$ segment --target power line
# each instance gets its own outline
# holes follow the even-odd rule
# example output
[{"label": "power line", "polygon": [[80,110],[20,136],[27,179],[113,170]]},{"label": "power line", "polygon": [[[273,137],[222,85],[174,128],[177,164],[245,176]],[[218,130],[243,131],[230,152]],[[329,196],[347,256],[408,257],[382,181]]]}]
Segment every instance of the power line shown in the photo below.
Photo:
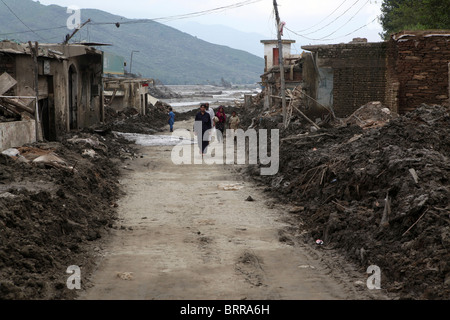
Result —
[{"label": "power line", "polygon": [[319,22],[316,24],[306,29],[300,30],[297,32],[302,32],[307,31],[319,25],[326,20],[331,16],[338,10],[342,7],[341,6],[345,4],[348,0],[344,0],[336,9],[323,19]]},{"label": "power line", "polygon": [[[255,3],[263,1],[264,0],[248,0],[236,3],[231,5],[219,7],[211,9],[183,14],[163,17],[148,19],[131,20],[123,22],[119,24],[134,24],[154,22],[158,21],[162,21],[166,22],[170,21],[183,19],[197,17],[209,14],[225,11],[227,10],[245,6]],[[115,24],[118,22],[98,22],[96,23],[92,23],[92,25],[98,25]]]},{"label": "power line", "polygon": [[46,40],[43,38],[29,27],[27,24],[25,24],[23,20],[19,18],[17,14],[3,1],[5,0],[1,0],[1,1],[15,17],[28,29],[33,33],[41,39],[44,40]]},{"label": "power line", "polygon": [[316,33],[324,29],[335,22],[343,16],[350,10],[355,6],[357,6],[355,5],[361,1],[362,0],[356,0],[356,2],[354,3],[346,10],[340,15],[329,23],[322,27],[314,31],[305,34],[303,35],[308,35]]},{"label": "power line", "polygon": [[324,41],[331,41],[343,38],[353,34],[358,31],[366,27],[374,22],[379,18],[377,17],[373,19],[373,20],[366,24],[344,35],[337,37],[329,39],[316,39],[307,37],[296,32],[292,30],[291,30],[285,26],[285,28],[293,33],[298,36],[304,38],[308,40],[317,41],[323,40]]},{"label": "power line", "polygon": [[4,36],[16,34],[20,34],[29,33],[31,32],[37,34],[34,32],[47,31],[54,30],[58,29],[67,28],[67,26],[62,26],[58,27],[55,27],[39,29],[32,30],[26,31],[12,32],[0,34],[0,36]]},{"label": "power line", "polygon": [[344,27],[364,8],[370,1],[371,0],[367,0],[364,4],[350,19],[340,27],[331,33],[323,37],[323,39],[324,39],[334,34],[338,31],[340,30]]},{"label": "power line", "polygon": [[[264,0],[246,0],[229,5],[201,11],[183,14],[171,16],[162,17],[150,19],[146,19],[130,20],[122,22],[94,22],[89,25],[117,25],[119,26],[123,24],[135,24],[148,23],[160,21],[166,22],[176,20],[197,17],[209,14],[216,13],[245,6],[259,2]],[[0,34],[0,36],[5,36],[10,35],[27,33],[31,32],[35,34],[41,38],[35,31],[46,31],[59,29],[63,28],[67,28],[67,26],[62,26],[50,28],[41,29],[33,30],[27,26],[30,31],[13,32]],[[17,16],[16,17],[26,26]],[[3,3],[5,2],[1,0]]]}]

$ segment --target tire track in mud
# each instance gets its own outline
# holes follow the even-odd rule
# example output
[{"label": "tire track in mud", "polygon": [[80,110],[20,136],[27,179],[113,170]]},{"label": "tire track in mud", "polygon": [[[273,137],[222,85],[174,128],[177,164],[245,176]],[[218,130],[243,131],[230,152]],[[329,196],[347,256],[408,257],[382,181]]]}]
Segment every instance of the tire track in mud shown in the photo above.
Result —
[{"label": "tire track in mud", "polygon": [[[326,263],[331,258],[319,250],[300,242],[301,226],[289,220],[289,207],[271,203],[260,188],[249,182],[231,166],[175,166],[170,159],[171,147],[140,147],[140,151],[144,156],[128,163],[121,183],[127,194],[119,203],[119,225],[109,237],[105,237],[97,269],[89,280],[90,287],[80,294],[80,299],[150,299],[235,300],[288,299],[292,300],[319,299],[370,299],[383,297],[355,287],[355,279],[363,280],[368,277],[349,268],[350,275],[334,264],[335,271],[330,270]],[[238,183],[243,187],[232,191],[220,190],[217,185]],[[129,280],[122,280],[117,274],[133,275]],[[256,201],[245,201],[250,196]]]}]

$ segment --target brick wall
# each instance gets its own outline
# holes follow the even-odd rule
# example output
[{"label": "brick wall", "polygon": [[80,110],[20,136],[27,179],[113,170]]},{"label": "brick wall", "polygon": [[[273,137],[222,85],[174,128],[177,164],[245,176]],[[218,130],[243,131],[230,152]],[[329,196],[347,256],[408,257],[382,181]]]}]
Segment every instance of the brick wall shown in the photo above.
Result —
[{"label": "brick wall", "polygon": [[382,42],[378,43],[364,43],[315,46],[306,46],[302,48],[318,53],[318,67],[331,67],[333,70],[333,107],[337,116],[342,117],[348,116],[360,107],[365,104],[372,101],[380,101],[384,102],[386,97],[386,67],[387,43]]},{"label": "brick wall", "polygon": [[434,104],[441,104],[449,100],[449,74],[450,52],[450,31],[443,30],[437,31],[432,31],[412,32],[406,31],[393,35],[389,42],[389,55],[387,75],[387,89],[394,87],[398,82],[397,105],[391,101],[389,101],[391,107],[397,107],[400,113],[404,113],[412,110],[418,107],[421,103]]}]

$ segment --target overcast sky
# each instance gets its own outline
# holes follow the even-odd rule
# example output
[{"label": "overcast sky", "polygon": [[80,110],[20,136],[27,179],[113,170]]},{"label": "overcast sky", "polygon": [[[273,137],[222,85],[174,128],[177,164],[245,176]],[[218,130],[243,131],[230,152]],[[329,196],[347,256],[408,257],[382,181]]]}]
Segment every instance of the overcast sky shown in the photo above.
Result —
[{"label": "overcast sky", "polygon": [[[383,30],[377,20],[373,22],[380,13],[381,0],[278,0],[280,19],[286,23],[286,27],[302,36],[297,35],[290,31],[285,29],[283,38],[296,40],[298,46],[308,44],[333,43],[347,42],[356,37],[366,38],[371,42],[382,41],[378,34]],[[94,1],[90,0],[39,0],[43,4],[55,4],[66,7],[74,5],[83,8],[94,8],[99,9],[128,18],[146,18],[151,19],[202,11],[235,4],[246,0],[125,0]],[[197,17],[182,19],[186,21],[195,21],[206,25],[221,24],[246,32],[257,32],[268,38],[276,39],[276,31],[272,0],[261,0],[261,1],[244,6]],[[362,28],[354,33],[358,28]]]}]

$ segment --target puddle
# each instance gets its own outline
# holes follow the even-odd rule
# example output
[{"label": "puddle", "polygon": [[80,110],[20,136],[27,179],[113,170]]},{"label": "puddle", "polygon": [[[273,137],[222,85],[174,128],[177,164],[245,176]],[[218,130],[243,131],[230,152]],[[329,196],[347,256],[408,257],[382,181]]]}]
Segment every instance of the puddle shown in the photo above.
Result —
[{"label": "puddle", "polygon": [[189,145],[197,143],[192,139],[187,139],[186,137],[167,135],[152,135],[132,133],[128,133],[114,132],[115,134],[119,135],[132,142],[138,145],[145,146],[166,146],[185,145]]}]

